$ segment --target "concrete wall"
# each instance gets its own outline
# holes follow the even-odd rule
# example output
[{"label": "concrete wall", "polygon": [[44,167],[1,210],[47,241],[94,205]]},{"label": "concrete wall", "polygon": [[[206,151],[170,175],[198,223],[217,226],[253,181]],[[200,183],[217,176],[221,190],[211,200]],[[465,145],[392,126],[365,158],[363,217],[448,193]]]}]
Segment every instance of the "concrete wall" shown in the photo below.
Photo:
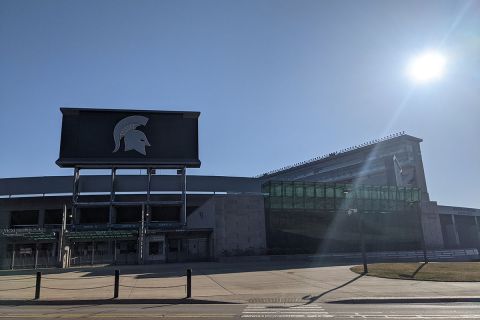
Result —
[{"label": "concrete wall", "polygon": [[215,259],[223,256],[244,255],[256,255],[266,253],[265,217],[264,200],[263,195],[220,195],[214,197],[215,207],[215,229],[214,233],[215,251]]},{"label": "concrete wall", "polygon": [[193,212],[187,217],[187,229],[211,229],[215,228],[215,203],[216,197],[212,195],[212,198],[208,200],[202,205]]},{"label": "concrete wall", "polygon": [[439,249],[444,249],[444,244],[440,219],[439,215],[437,211],[437,206],[436,202],[422,202],[421,207],[421,213],[422,223],[424,234],[426,247],[428,250]]},{"label": "concrete wall", "polygon": [[437,210],[440,217],[444,242],[446,248],[466,248],[475,247],[480,248],[480,209],[469,208],[450,206],[446,206],[438,205]]}]

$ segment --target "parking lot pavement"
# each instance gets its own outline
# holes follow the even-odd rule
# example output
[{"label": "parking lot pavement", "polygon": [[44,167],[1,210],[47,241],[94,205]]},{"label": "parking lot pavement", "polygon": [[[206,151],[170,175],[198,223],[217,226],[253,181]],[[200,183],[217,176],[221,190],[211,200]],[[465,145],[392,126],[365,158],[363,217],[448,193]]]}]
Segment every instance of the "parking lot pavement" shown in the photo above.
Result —
[{"label": "parking lot pavement", "polygon": [[[217,301],[247,302],[264,299],[302,299],[306,301],[319,302],[341,299],[373,297],[446,297],[450,296],[473,297],[478,296],[478,283],[472,283],[419,281],[383,279],[355,274],[349,270],[349,266],[325,266],[320,263],[302,262],[217,263],[204,263],[174,264],[139,266],[129,266],[59,270],[57,269],[43,270],[40,300],[107,300],[113,298],[114,271],[117,267],[121,271],[119,296],[120,300],[135,299],[181,299],[186,297],[185,287],[186,283],[185,269],[193,268],[192,289],[193,298]],[[0,300],[29,300],[34,297],[35,287],[34,271],[0,272]]]}]

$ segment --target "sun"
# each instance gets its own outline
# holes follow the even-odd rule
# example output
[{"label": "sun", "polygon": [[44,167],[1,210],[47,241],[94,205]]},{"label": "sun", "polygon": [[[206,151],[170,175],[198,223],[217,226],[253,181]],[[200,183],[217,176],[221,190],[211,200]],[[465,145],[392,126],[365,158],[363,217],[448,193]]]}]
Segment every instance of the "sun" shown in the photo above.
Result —
[{"label": "sun", "polygon": [[445,71],[446,59],[444,55],[439,52],[433,51],[428,51],[418,55],[411,59],[408,65],[407,70],[408,74],[413,81],[417,83],[424,83],[441,78]]}]

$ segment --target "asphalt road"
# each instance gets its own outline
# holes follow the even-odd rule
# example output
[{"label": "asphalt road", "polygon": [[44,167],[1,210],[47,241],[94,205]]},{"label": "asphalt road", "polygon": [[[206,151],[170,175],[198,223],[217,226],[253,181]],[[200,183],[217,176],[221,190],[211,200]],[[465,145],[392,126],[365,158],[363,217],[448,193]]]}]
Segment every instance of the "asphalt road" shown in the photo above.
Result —
[{"label": "asphalt road", "polygon": [[105,305],[37,305],[0,306],[0,318],[11,319],[138,319],[239,319],[259,319],[312,318],[347,319],[480,319],[480,303],[421,304],[340,304],[320,303],[304,304],[300,303],[278,304],[188,304],[166,305],[119,305],[115,304]]}]

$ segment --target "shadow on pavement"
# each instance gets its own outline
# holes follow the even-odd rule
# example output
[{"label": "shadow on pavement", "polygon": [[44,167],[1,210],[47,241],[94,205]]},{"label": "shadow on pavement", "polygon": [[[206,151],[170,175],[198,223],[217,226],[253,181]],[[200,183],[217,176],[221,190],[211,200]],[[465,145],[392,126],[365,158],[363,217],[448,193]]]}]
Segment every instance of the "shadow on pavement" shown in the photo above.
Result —
[{"label": "shadow on pavement", "polygon": [[234,302],[216,301],[212,300],[190,299],[182,298],[184,299],[97,299],[75,300],[0,300],[0,305],[6,306],[37,305],[66,305],[70,306],[83,305],[99,305],[122,304],[128,305],[129,304],[135,305],[142,304],[159,304],[157,305],[167,304],[238,304]]},{"label": "shadow on pavement", "polygon": [[400,274],[400,276],[406,278],[410,279],[414,279],[417,274],[423,267],[427,265],[427,262],[425,262],[421,264],[411,275],[409,274]]},{"label": "shadow on pavement", "polygon": [[[119,269],[121,274],[125,276],[131,275],[138,279],[161,278],[184,276],[187,268],[193,269],[194,274],[200,274],[209,275],[245,272],[270,271],[274,271],[297,268],[308,268],[342,266],[346,266],[360,264],[361,260],[354,258],[345,258],[317,257],[313,255],[292,255],[288,256],[267,256],[249,257],[245,260],[240,257],[238,261],[208,262],[173,263],[144,265],[109,265],[75,266],[67,269],[51,268],[44,269],[0,270],[0,276],[27,275],[34,276],[36,271],[40,271],[45,275],[51,275],[69,273],[81,273],[79,277],[84,278],[100,276],[112,276],[115,269]],[[371,263],[387,262],[381,259],[369,258]],[[418,262],[415,260],[403,259],[394,262]]]},{"label": "shadow on pavement", "polygon": [[43,275],[51,275],[67,273],[83,273],[78,277],[83,278],[103,276],[113,276],[115,269],[120,269],[120,276],[133,276],[138,279],[159,278],[164,278],[184,276],[187,268],[193,269],[193,274],[200,274],[207,275],[264,271],[283,270],[297,268],[309,268],[350,265],[355,264],[356,261],[343,260],[339,261],[326,260],[324,261],[294,260],[265,261],[231,262],[204,262],[182,263],[172,263],[157,265],[130,265],[114,266],[116,265],[100,266],[72,267],[68,269],[57,269],[53,268],[49,269],[29,270],[10,270],[0,271],[0,276],[27,275],[33,276],[37,271],[41,271]]},{"label": "shadow on pavement", "polygon": [[336,287],[326,291],[316,296],[307,297],[303,297],[309,300],[306,304],[305,302],[306,305],[316,302],[317,300],[330,293],[346,286],[356,281],[364,276],[365,276],[365,274],[361,274],[350,280]]}]

